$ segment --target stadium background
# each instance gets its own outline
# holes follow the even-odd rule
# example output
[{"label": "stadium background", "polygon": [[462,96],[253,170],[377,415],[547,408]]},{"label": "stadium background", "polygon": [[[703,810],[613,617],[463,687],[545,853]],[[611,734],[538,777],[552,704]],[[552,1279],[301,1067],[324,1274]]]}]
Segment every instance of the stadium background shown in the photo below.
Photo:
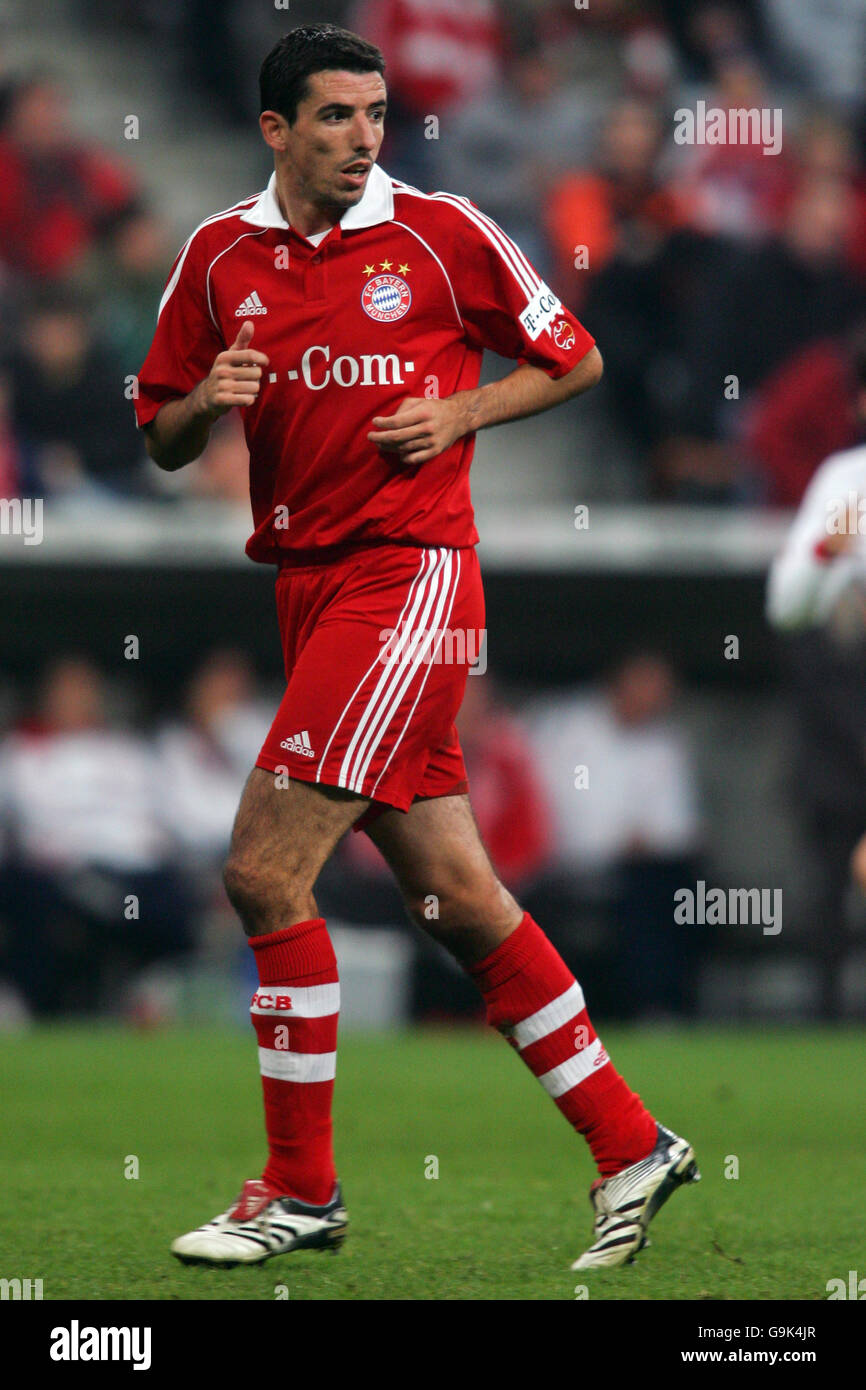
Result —
[{"label": "stadium background", "polygon": [[[470,679],[464,734],[477,813],[498,866],[562,949],[602,1019],[862,1019],[866,1003],[866,926],[846,859],[866,820],[862,615],[850,614],[844,650],[820,632],[781,639],[764,622],[765,574],[810,474],[826,454],[858,439],[846,342],[866,311],[866,183],[863,98],[866,10],[849,0],[816,26],[807,0],[719,4],[595,0],[582,12],[567,0],[251,4],[220,0],[112,4],[4,0],[0,27],[0,497],[44,500],[42,543],[0,535],[3,862],[0,874],[0,1021],[99,1013],[138,1022],[246,1019],[247,956],[218,880],[236,798],[282,689],[270,571],[243,558],[248,522],[244,451],[236,420],[225,420],[203,460],[170,477],[147,462],[126,394],[149,345],[157,302],[174,252],[203,217],[264,186],[271,165],[255,124],[257,64],[284,28],[322,17],[357,28],[384,46],[392,105],[382,167],[422,187],[465,193],[503,224],[597,337],[607,368],[599,390],[550,414],[479,435],[473,479],[488,604],[487,673]],[[374,855],[345,843],[317,894],[339,944],[347,1026],[478,1015],[477,1001],[456,970],[409,928]],[[783,151],[677,146],[672,112],[697,103],[782,108]],[[784,927],[675,925],[672,893],[701,879],[711,886],[782,890]],[[491,357],[484,380],[509,369]]]}]

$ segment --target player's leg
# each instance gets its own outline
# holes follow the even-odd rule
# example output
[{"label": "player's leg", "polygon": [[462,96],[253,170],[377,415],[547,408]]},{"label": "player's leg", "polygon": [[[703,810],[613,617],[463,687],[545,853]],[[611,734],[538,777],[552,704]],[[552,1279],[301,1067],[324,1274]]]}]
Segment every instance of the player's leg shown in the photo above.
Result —
[{"label": "player's leg", "polygon": [[225,888],[248,936],[254,937],[277,932],[316,918],[317,912],[313,891],[318,875],[341,837],[366,810],[369,800],[342,788],[308,783],[259,766],[252,769],[242,794],[233,829],[229,853],[224,869]]},{"label": "player's leg", "polygon": [[[589,1020],[580,986],[542,931],[498,880],[480,837],[467,795],[417,801],[406,815],[386,813],[367,830],[394,872],[412,919],[448,949],[470,974],[485,998],[489,1022],[507,1036],[571,1122],[586,1137],[603,1178],[646,1156],[655,1144],[655,1124],[638,1099],[618,1078]],[[430,894],[434,897],[438,917],[430,916]]]},{"label": "player's leg", "polygon": [[333,1248],[345,1234],[346,1220],[333,1160],[331,1115],[336,1059],[339,987],[335,956],[323,919],[318,916],[313,892],[318,873],[342,835],[365,810],[369,800],[341,789],[314,785],[256,766],[247,781],[236,818],[224,876],[227,892],[241,919],[256,958],[260,985],[252,999],[251,1014],[257,1037],[269,1155],[262,1177],[245,1183],[237,1203],[220,1217],[175,1241],[171,1251],[183,1261],[224,1265],[255,1262],[296,1248]]},{"label": "player's leg", "polygon": [[538,925],[498,880],[484,847],[466,794],[416,801],[406,815],[387,812],[367,828],[394,873],[413,921],[445,946],[468,971],[484,997],[489,1022],[504,1034],[574,1128],[586,1138],[601,1176],[591,1195],[597,1212],[596,1242],[579,1267],[620,1263],[642,1247],[647,1223],[675,1186],[697,1174],[690,1146],[659,1126],[612,1065],[592,1025],[579,984]]}]

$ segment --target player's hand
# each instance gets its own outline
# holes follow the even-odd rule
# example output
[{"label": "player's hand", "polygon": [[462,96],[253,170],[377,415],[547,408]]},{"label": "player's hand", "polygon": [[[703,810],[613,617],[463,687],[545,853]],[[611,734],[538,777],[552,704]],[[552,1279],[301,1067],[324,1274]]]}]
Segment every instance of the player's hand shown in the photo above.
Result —
[{"label": "player's hand", "polygon": [[397,453],[403,462],[409,465],[422,464],[437,456],[468,431],[459,400],[455,397],[424,399],[410,397],[403,401],[396,413],[390,417],[375,417],[372,422],[376,429],[368,434],[368,439],[384,451]]},{"label": "player's hand", "polygon": [[202,412],[214,419],[222,415],[235,406],[248,406],[254,404],[259,393],[262,371],[270,363],[267,354],[249,348],[255,326],[252,320],[244,320],[236,339],[230,348],[217,355],[208,377],[198,387]]},{"label": "player's hand", "polygon": [[859,539],[856,520],[853,528],[832,532],[828,530],[821,538],[817,548],[820,556],[826,559],[833,559],[851,552],[855,547]]}]

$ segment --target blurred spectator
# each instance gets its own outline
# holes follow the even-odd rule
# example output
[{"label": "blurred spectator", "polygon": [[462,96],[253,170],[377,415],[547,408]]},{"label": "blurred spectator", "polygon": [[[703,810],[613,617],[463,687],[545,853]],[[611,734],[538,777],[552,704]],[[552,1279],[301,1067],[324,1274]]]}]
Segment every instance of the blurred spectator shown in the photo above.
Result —
[{"label": "blurred spectator", "polygon": [[557,49],[570,48],[569,60],[581,71],[602,61],[607,53],[617,52],[619,65],[630,43],[637,37],[666,36],[668,29],[666,22],[660,18],[657,4],[648,5],[639,0],[592,0],[579,9],[574,0],[527,0],[534,38]]},{"label": "blurred spectator", "polygon": [[603,689],[588,694],[572,693],[541,702],[532,727],[536,765],[555,811],[555,868],[565,903],[600,897],[608,903],[609,932],[618,938],[618,981],[622,1011],[636,1016],[691,1008],[692,968],[700,943],[693,928],[682,929],[674,921],[674,892],[693,880],[701,832],[696,785],[690,753],[674,716],[675,677],[663,658],[649,652],[624,659]]},{"label": "blurred spectator", "polygon": [[218,650],[211,653],[194,674],[185,695],[185,718],[163,727],[157,740],[159,775],[166,792],[164,818],[178,851],[197,869],[205,860],[210,867],[220,868],[229,846],[231,831],[242,789],[271,723],[272,714],[256,701],[252,668],[243,653],[232,650]]},{"label": "blurred spectator", "polygon": [[766,473],[768,502],[782,506],[797,506],[818,465],[828,456],[853,446],[862,432],[866,411],[866,324],[861,324],[847,340],[832,338],[818,340],[784,362],[756,393],[747,424],[746,445]]},{"label": "blurred spectator", "polygon": [[796,719],[796,737],[791,770],[791,797],[802,827],[809,858],[808,942],[819,990],[819,1013],[824,1020],[839,1020],[844,1010],[844,970],[848,955],[860,945],[848,919],[848,895],[852,855],[866,828],[866,610],[862,589],[839,602],[830,624],[794,634],[783,645],[788,688]]},{"label": "blurred spectator", "polygon": [[165,281],[165,266],[173,257],[165,224],[151,212],[141,211],[125,219],[112,234],[107,245],[107,254],[97,276],[91,283],[94,299],[98,298],[96,317],[97,331],[122,368],[123,374],[136,372],[146,356],[153,337],[156,307],[160,301]]},{"label": "blurred spectator", "polygon": [[347,27],[382,49],[387,62],[389,98],[420,119],[430,113],[444,115],[489,92],[498,77],[505,46],[505,32],[499,5],[493,0],[413,0],[359,0],[348,16]]},{"label": "blurred spectator", "polygon": [[116,1008],[129,970],[189,947],[189,903],[183,879],[170,864],[171,843],[161,824],[160,804],[163,794],[148,743],[135,732],[111,728],[107,719],[104,678],[86,659],[70,657],[57,660],[45,675],[35,716],[7,737],[2,752],[4,809],[9,851],[0,882],[0,914],[6,926],[6,962],[12,977],[34,1010],[46,1014],[103,1007]]},{"label": "blurred spectator", "polygon": [[754,56],[740,53],[720,61],[713,88],[706,95],[706,108],[723,111],[727,121],[732,111],[777,111],[770,134],[780,143],[777,152],[768,155],[763,144],[751,139],[721,144],[676,145],[673,165],[674,187],[691,226],[701,233],[726,237],[746,243],[759,241],[780,230],[794,186],[794,164],[790,149],[790,132],[785,129],[784,110],[765,87],[764,75]]},{"label": "blurred spectator", "polygon": [[[389,105],[382,161],[387,170],[429,191],[436,140],[425,133],[426,118],[435,116],[440,124],[438,138],[451,144],[452,119],[469,104],[488,95],[498,80],[507,46],[506,32],[500,6],[493,0],[363,0],[357,0],[346,17],[345,26],[379,47],[385,55]],[[451,174],[443,186],[460,193]]]},{"label": "blurred spectator", "polygon": [[93,328],[81,300],[68,291],[42,290],[27,306],[20,342],[7,367],[11,391],[11,422],[19,446],[31,455],[35,487],[48,495],[100,495],[104,490],[133,491],[141,489],[145,475],[143,452],[135,431],[130,429],[123,368],[95,337]]},{"label": "blurred spectator", "polygon": [[[609,115],[601,135],[599,160],[595,168],[576,169],[557,178],[545,203],[545,219],[557,260],[557,283],[563,285],[562,294],[577,307],[583,303],[588,278],[600,273],[617,254],[646,263],[655,257],[670,231],[685,221],[684,208],[672,192],[661,183],[659,168],[663,131],[660,114],[652,105],[633,99],[620,102]],[[585,263],[575,264],[577,249],[586,247]]]},{"label": "blurred spectator", "polygon": [[552,851],[552,822],[547,797],[535,770],[532,747],[520,720],[504,705],[489,674],[468,678],[464,700],[456,722],[469,778],[473,811],[491,858],[503,882],[517,894],[546,866]]},{"label": "blurred spectator", "polygon": [[659,161],[662,131],[660,114],[648,104],[631,99],[618,104],[611,112],[604,132],[599,169],[568,175],[553,193],[548,220],[559,252],[561,274],[565,277],[580,245],[586,245],[586,269],[571,269],[562,294],[576,304],[604,350],[605,372],[597,402],[612,419],[614,431],[627,437],[639,461],[670,433],[687,386],[689,364],[685,355],[685,339],[697,289],[709,274],[717,253],[716,243],[685,228],[685,208],[663,180]]},{"label": "blurred spectator", "polygon": [[[840,636],[843,629],[859,637],[860,627],[866,620],[866,476],[866,444],[831,455],[824,460],[811,479],[785,541],[770,570],[767,595],[767,617],[772,624],[783,631],[831,625]],[[866,362],[861,357],[856,364],[859,379],[856,408],[861,426],[866,425]]]},{"label": "blurred spectator", "polygon": [[[436,185],[470,198],[501,225],[546,279],[552,275],[551,258],[543,226],[543,211],[551,196],[551,185],[564,168],[586,159],[594,139],[596,119],[577,92],[565,89],[555,62],[540,49],[518,54],[506,69],[502,84],[461,109],[450,121],[448,138],[437,145]],[[574,242],[576,225],[583,236],[583,223],[571,223],[569,246]],[[574,274],[572,251],[567,258],[569,285]]]},{"label": "blurred spectator", "polygon": [[[254,119],[259,109],[257,96],[250,90],[255,73],[239,51],[238,30],[243,7],[235,0],[184,0],[177,8],[178,34],[168,34],[179,45],[183,68],[199,91],[209,99],[213,118],[222,122],[243,125]],[[286,30],[300,21],[286,15]],[[262,57],[271,45],[262,44]],[[163,5],[163,10],[171,14],[170,7]]]},{"label": "blurred spectator", "polygon": [[[811,859],[809,921],[815,924],[808,937],[820,990],[819,1007],[824,1020],[838,1019],[844,1011],[844,967],[855,942],[849,927],[846,901],[852,857],[866,827],[866,503],[866,445],[828,456],[809,483],[783,548],[770,570],[767,594],[768,621],[787,634],[783,649],[789,692],[796,718],[792,796]],[[866,424],[866,357],[856,361],[859,384],[857,407],[861,425]],[[861,872],[863,851],[856,856],[855,869]]]},{"label": "blurred spectator", "polygon": [[6,378],[0,373],[0,497],[9,498],[18,496],[25,490],[24,477],[24,462],[22,452],[13,434],[9,408],[9,387]]},{"label": "blurred spectator", "polygon": [[704,83],[717,72],[719,64],[731,57],[750,52],[767,53],[767,41],[762,21],[763,0],[658,0],[658,8],[662,13],[684,62],[688,79]]},{"label": "blurred spectator", "polygon": [[239,412],[233,411],[220,418],[212,430],[208,444],[202,455],[185,472],[184,484],[188,494],[205,499],[219,499],[243,509],[245,513],[249,513],[249,456],[244,435],[243,422]]},{"label": "blurred spectator", "polygon": [[845,250],[848,266],[862,283],[866,278],[866,174],[860,163],[854,131],[840,119],[827,112],[812,112],[797,132],[794,149],[800,180],[821,179],[838,180],[848,188],[851,196],[851,217],[849,234]]},{"label": "blurred spectator", "polygon": [[713,395],[717,403],[725,365],[738,372],[741,393],[764,381],[771,370],[797,347],[852,323],[863,306],[863,293],[852,280],[844,260],[853,211],[849,187],[838,179],[813,177],[803,182],[795,195],[781,236],[732,267],[734,276],[718,276],[708,293],[720,316],[713,321],[710,364],[714,373]]},{"label": "blurred spectator", "polygon": [[863,104],[866,87],[866,8],[861,0],[837,0],[817,6],[800,0],[764,0],[763,19],[783,73],[808,90],[850,112]]},{"label": "blurred spectator", "polygon": [[809,343],[851,329],[866,309],[866,293],[847,268],[845,256],[853,209],[850,188],[838,179],[810,178],[802,184],[792,202],[782,234],[751,252],[725,250],[711,263],[693,300],[683,342],[690,377],[678,418],[678,438],[671,439],[657,455],[656,464],[664,490],[683,500],[734,500],[744,495],[748,468],[742,441],[750,398],[784,360]]},{"label": "blurred spectator", "polygon": [[39,71],[16,82],[6,99],[0,134],[0,260],[11,272],[24,273],[36,279],[59,278],[78,269],[89,251],[135,209],[137,194],[131,175],[114,160],[71,134],[66,97],[53,76]]}]

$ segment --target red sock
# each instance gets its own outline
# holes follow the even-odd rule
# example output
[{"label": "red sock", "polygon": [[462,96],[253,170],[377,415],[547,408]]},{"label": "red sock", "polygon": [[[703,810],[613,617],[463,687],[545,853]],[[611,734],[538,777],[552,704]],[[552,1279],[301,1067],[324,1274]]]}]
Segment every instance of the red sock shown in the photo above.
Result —
[{"label": "red sock", "polygon": [[637,1095],[628,1088],[611,1063],[589,1019],[580,987],[546,936],[527,912],[519,926],[498,948],[469,971],[485,998],[488,1022],[504,1034],[574,1128],[586,1138],[603,1179],[649,1155],[656,1142],[656,1124]]},{"label": "red sock", "polygon": [[320,1206],[331,1199],[336,1178],[332,1150],[331,1107],[335,1075],[339,994],[336,959],[323,919],[313,919],[270,934],[250,938],[261,984],[251,1002],[251,1014],[258,1041],[270,1158],[261,1178],[276,1191]]}]

